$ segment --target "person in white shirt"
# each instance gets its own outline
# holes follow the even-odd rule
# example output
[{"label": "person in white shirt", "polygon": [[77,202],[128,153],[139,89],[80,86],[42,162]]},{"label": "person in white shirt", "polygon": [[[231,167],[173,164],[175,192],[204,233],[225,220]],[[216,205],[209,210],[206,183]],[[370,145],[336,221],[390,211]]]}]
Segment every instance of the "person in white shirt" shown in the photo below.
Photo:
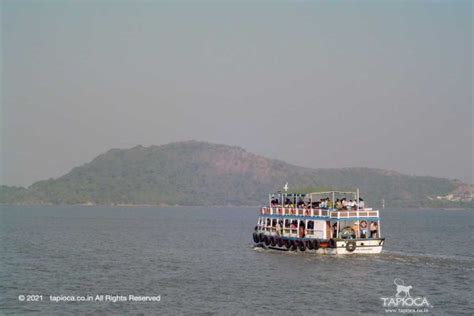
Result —
[{"label": "person in white shirt", "polygon": [[356,201],[350,200],[349,204],[348,209],[355,209],[355,202]]}]

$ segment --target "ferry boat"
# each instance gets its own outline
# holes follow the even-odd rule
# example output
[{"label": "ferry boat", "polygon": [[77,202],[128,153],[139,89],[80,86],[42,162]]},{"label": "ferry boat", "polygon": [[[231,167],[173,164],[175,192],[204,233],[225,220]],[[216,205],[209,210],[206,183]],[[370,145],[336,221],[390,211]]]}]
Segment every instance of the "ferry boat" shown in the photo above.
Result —
[{"label": "ferry boat", "polygon": [[[359,188],[354,192],[331,191],[325,192],[299,193],[277,192],[269,195],[269,206],[260,208],[257,222],[253,236],[255,246],[286,251],[297,251],[324,254],[374,254],[381,253],[385,239],[381,235],[381,220],[379,211],[364,207],[364,202],[359,195]],[[344,200],[351,201],[344,204]]]}]

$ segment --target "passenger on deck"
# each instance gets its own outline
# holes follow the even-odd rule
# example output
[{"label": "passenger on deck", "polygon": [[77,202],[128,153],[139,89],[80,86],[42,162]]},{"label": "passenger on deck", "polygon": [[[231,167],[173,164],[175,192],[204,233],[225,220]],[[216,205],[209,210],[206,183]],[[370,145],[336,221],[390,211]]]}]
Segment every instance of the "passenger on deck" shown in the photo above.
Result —
[{"label": "passenger on deck", "polygon": [[334,235],[331,237],[336,238],[337,236],[337,222],[335,222],[332,227],[332,233],[333,231],[332,235]]},{"label": "passenger on deck", "polygon": [[355,209],[355,201],[351,200],[350,200],[348,204],[348,210],[353,209]]},{"label": "passenger on deck", "polygon": [[359,198],[359,209],[364,209],[365,205],[364,200],[361,198]]},{"label": "passenger on deck", "polygon": [[329,209],[333,208],[333,204],[331,200],[328,198],[327,199],[327,208]]},{"label": "passenger on deck", "polygon": [[360,238],[367,238],[368,234],[368,226],[367,221],[364,220],[360,222]]},{"label": "passenger on deck", "polygon": [[373,238],[377,238],[378,232],[378,226],[377,222],[371,222],[370,227],[370,237]]},{"label": "passenger on deck", "polygon": [[342,204],[340,200],[338,199],[337,198],[336,202],[335,206],[336,204],[336,209],[338,210],[342,210]]},{"label": "passenger on deck", "polygon": [[299,232],[299,236],[300,238],[304,238],[305,236],[305,225],[304,221],[300,221]]},{"label": "passenger on deck", "polygon": [[343,209],[347,209],[347,202],[346,198],[343,198],[341,202]]},{"label": "passenger on deck", "polygon": [[272,199],[271,202],[271,207],[276,207],[277,205],[277,204],[276,200]]},{"label": "passenger on deck", "polygon": [[294,221],[292,221],[290,227],[291,230],[293,230],[297,228],[296,226],[296,222]]},{"label": "passenger on deck", "polygon": [[297,207],[303,207],[304,205],[304,201],[300,199],[299,200],[297,204]]},{"label": "passenger on deck", "polygon": [[355,234],[355,235],[356,240],[359,236],[359,226],[357,222],[354,222],[353,226],[352,227],[353,230]]},{"label": "passenger on deck", "polygon": [[280,220],[278,223],[277,221],[276,228],[275,226],[277,236],[281,236],[281,228],[282,228],[280,224],[281,222]]}]

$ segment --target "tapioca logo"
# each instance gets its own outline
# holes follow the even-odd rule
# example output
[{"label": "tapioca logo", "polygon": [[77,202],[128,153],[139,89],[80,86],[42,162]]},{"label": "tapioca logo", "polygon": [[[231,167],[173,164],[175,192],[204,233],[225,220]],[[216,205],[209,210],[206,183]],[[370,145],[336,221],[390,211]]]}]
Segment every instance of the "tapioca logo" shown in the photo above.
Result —
[{"label": "tapioca logo", "polygon": [[383,302],[383,306],[386,308],[386,312],[399,313],[410,313],[425,312],[429,312],[429,308],[433,307],[429,302],[426,297],[415,296],[411,296],[410,291],[414,288],[410,285],[406,285],[403,280],[396,278],[393,283],[396,287],[396,294],[392,297],[380,297]]}]

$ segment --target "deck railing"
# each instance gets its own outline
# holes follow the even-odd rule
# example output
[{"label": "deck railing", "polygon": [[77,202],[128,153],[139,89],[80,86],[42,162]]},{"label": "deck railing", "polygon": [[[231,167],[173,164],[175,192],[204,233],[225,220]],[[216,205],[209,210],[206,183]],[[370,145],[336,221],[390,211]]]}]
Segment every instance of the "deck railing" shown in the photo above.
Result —
[{"label": "deck railing", "polygon": [[379,211],[367,210],[355,210],[351,211],[332,211],[330,215],[331,218],[335,218],[340,219],[355,217],[359,218],[370,217],[379,217]]},{"label": "deck railing", "polygon": [[305,208],[273,207],[264,207],[260,210],[260,214],[269,215],[281,215],[296,216],[319,217],[327,217],[341,219],[345,218],[360,217],[379,217],[379,211],[369,208],[357,210],[345,210],[323,209]]}]

